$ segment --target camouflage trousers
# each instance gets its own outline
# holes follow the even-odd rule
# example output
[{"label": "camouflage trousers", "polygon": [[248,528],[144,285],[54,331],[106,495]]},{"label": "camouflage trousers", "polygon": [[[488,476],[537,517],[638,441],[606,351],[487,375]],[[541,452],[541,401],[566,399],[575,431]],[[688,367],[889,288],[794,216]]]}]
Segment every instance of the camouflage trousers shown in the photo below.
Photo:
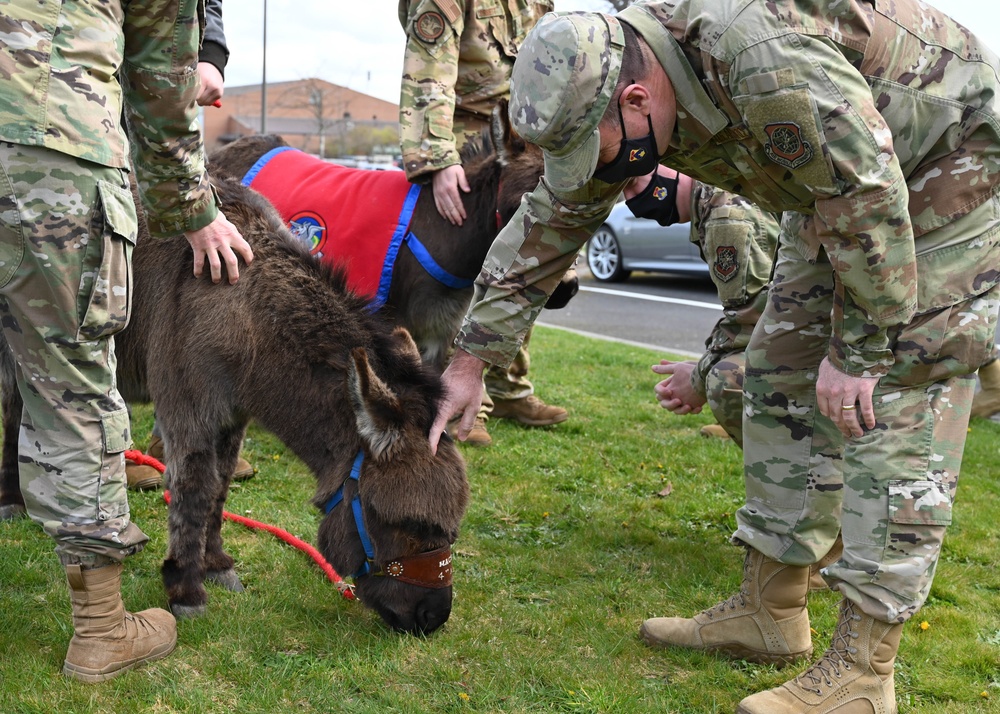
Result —
[{"label": "camouflage trousers", "polygon": [[125,173],[45,149],[0,143],[0,317],[4,334],[16,358],[18,386],[24,401],[19,441],[20,485],[29,515],[56,541],[56,552],[64,564],[106,565],[142,549],[147,537],[130,520],[125,481],[123,452],[131,445],[128,411],[116,387],[113,335],[126,325],[131,294],[131,252],[137,229],[135,209]]},{"label": "camouflage trousers", "polygon": [[743,446],[743,389],[745,362],[746,360],[744,351],[738,350],[725,355],[712,366],[705,378],[705,389],[708,405],[717,421],[731,437],[736,445]]},{"label": "camouflage trousers", "polygon": [[744,391],[744,440],[746,505],[738,511],[735,538],[782,562],[804,566],[821,559],[842,529],[845,555],[826,570],[828,581],[869,615],[884,622],[905,621],[919,609],[928,595],[957,487],[977,369],[992,351],[1000,293],[995,287],[971,299],[923,312],[889,336],[896,364],[877,384],[873,400],[878,425],[861,437],[847,439],[817,410],[815,388],[819,364],[828,351],[835,289],[832,270],[823,253],[812,265],[783,237],[778,254],[769,302],[748,346]]},{"label": "camouflage trousers", "polygon": [[492,410],[492,399],[516,400],[526,398],[534,393],[534,387],[527,377],[530,366],[530,356],[528,350],[528,345],[533,330],[529,329],[514,359],[509,366],[505,368],[490,366],[486,371],[484,377],[485,390],[484,395],[484,407],[489,399],[488,407]]}]

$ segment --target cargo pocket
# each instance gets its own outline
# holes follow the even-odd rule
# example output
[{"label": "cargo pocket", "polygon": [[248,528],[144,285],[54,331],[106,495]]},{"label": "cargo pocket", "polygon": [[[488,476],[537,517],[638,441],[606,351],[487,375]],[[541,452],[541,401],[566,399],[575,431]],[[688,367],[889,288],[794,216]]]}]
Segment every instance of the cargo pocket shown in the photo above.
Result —
[{"label": "cargo pocket", "polygon": [[113,335],[125,327],[128,322],[131,304],[132,289],[131,258],[137,235],[137,219],[131,192],[103,181],[98,183],[99,201],[86,250],[78,298],[78,312],[80,320],[77,339],[81,341],[93,341]]},{"label": "cargo pocket", "polygon": [[933,571],[928,565],[929,560],[936,556],[946,529],[952,519],[952,498],[947,484],[929,480],[910,481],[894,480],[888,483],[889,516],[883,557],[873,581],[890,591],[907,599],[928,587]]},{"label": "cargo pocket", "polygon": [[427,122],[427,129],[429,134],[439,139],[452,139],[454,135],[453,128],[453,122],[451,116],[442,116],[440,112],[426,112]]},{"label": "cargo pocket", "polygon": [[119,455],[131,446],[130,420],[128,410],[124,408],[101,415],[101,426],[104,452],[103,457],[102,477],[99,489],[98,519],[103,522],[129,514],[125,475]]}]

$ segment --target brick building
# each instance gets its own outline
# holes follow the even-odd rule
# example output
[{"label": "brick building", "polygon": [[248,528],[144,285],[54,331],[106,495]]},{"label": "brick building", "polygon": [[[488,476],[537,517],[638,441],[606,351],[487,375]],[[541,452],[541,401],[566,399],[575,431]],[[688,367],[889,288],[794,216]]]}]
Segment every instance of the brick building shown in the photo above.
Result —
[{"label": "brick building", "polygon": [[[398,105],[319,79],[312,78],[287,82],[267,83],[267,133],[279,134],[290,145],[311,153],[332,156],[355,153],[355,148],[371,136],[388,146],[399,147]],[[221,108],[206,107],[204,113],[204,131],[206,147],[210,151],[241,136],[261,133],[261,85],[226,87]]]}]

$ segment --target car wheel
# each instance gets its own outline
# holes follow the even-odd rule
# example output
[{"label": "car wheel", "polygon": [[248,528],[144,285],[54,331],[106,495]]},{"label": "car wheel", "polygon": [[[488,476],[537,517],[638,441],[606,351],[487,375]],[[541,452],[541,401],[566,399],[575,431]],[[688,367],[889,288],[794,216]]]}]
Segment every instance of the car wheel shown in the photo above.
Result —
[{"label": "car wheel", "polygon": [[616,236],[611,228],[603,224],[600,229],[592,236],[587,245],[587,260],[590,271],[596,280],[603,282],[617,282],[627,279],[631,271],[623,269],[623,258],[620,246]]}]

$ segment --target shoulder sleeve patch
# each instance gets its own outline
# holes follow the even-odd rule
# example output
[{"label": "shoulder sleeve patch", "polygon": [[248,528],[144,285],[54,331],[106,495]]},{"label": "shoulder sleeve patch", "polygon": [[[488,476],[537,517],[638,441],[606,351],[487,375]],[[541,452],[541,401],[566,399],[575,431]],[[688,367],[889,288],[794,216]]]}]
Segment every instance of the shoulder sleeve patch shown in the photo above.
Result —
[{"label": "shoulder sleeve patch", "polygon": [[832,166],[824,151],[824,138],[821,132],[821,124],[809,88],[794,86],[763,94],[745,95],[734,99],[741,110],[747,125],[769,161],[793,173],[796,180],[812,189],[826,193],[835,190]]},{"label": "shoulder sleeve patch", "polygon": [[413,25],[414,32],[420,40],[426,43],[434,43],[443,35],[446,25],[445,21],[440,13],[432,11],[426,11],[416,18]]}]

